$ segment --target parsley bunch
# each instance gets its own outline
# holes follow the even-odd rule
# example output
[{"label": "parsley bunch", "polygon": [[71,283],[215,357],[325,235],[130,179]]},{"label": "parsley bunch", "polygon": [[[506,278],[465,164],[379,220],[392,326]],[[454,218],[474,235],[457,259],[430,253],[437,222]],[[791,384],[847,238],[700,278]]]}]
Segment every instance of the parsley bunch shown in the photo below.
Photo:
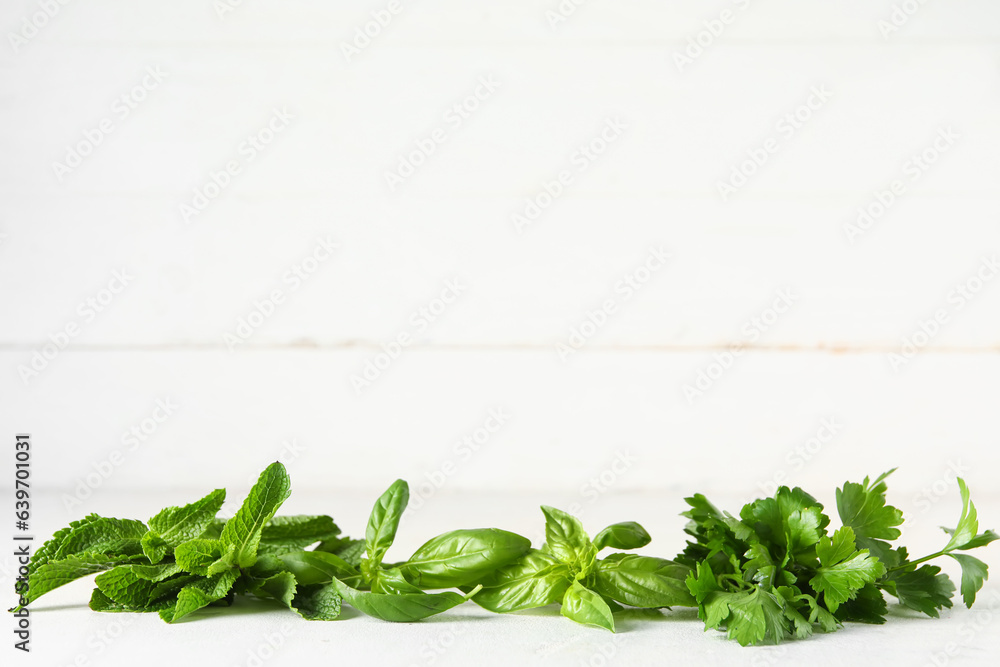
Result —
[{"label": "parsley bunch", "polygon": [[964,480],[958,479],[963,502],[962,515],[943,550],[912,561],[905,547],[894,547],[889,543],[899,537],[903,513],[885,502],[887,472],[875,480],[846,484],[835,493],[842,527],[828,535],[829,519],[820,503],[800,488],[780,487],[773,497],[757,500],[744,506],[738,518],[718,510],[701,494],[685,499],[692,509],[682,514],[690,520],[685,530],[693,539],[676,560],[694,569],[685,582],[698,603],[699,615],[707,628],[723,629],[742,645],[779,642],[789,637],[807,638],[816,630],[834,631],[845,621],[884,624],[887,607],[883,592],[894,595],[902,605],[936,618],[941,608],[950,608],[954,585],[939,567],[923,563],[947,554],[962,566],[961,593],[970,608],[987,575],[986,563],[961,552],[985,545],[999,537],[991,531],[978,533],[977,513]]}]

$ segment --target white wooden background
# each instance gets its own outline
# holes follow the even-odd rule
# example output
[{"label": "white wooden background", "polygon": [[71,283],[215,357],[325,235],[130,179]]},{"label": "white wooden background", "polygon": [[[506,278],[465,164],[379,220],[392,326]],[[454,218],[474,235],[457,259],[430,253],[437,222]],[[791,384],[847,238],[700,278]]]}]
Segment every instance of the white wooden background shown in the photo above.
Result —
[{"label": "white wooden background", "polygon": [[[517,491],[588,503],[595,475],[614,493],[724,491],[746,497],[783,472],[794,483],[822,489],[899,465],[900,505],[918,508],[918,493],[959,465],[979,496],[993,490],[997,477],[1000,285],[989,282],[960,308],[954,293],[999,252],[1000,6],[988,1],[927,2],[886,38],[879,31],[894,1],[586,2],[553,29],[545,17],[559,2],[405,2],[367,48],[347,62],[341,47],[388,2],[245,1],[221,18],[208,0],[69,2],[16,52],[8,36],[39,9],[36,1],[6,1],[0,9],[0,202],[0,431],[33,433],[37,484],[71,491],[112,460],[111,476],[90,485],[89,504],[113,490],[241,486],[270,459],[286,459],[297,489],[375,489],[400,476],[419,482],[447,477],[436,497],[467,490]],[[244,168],[205,210],[186,224],[178,208],[232,159]],[[412,176],[391,192],[383,174],[440,126],[447,138]],[[572,172],[572,184],[520,234],[511,217],[563,170]],[[247,342],[230,351],[225,336],[276,288],[286,299]],[[402,332],[415,341],[360,395],[350,379]],[[556,349],[610,296],[619,308],[565,364]],[[852,244],[844,230],[896,178],[907,190]],[[716,184],[769,140],[778,150],[724,203]],[[889,357],[941,308],[949,320],[914,359],[894,370]],[[114,130],[61,182],[52,166],[107,117]],[[631,299],[615,292],[616,282],[645,262],[651,247],[671,257]],[[747,351],[694,401],[683,390],[735,343]],[[240,154],[241,142],[267,125],[276,108],[294,117],[251,162]],[[313,252],[318,238],[335,240],[339,249],[297,288],[283,277]],[[726,10],[733,21],[680,72],[674,56]],[[581,173],[573,157],[612,118],[627,126]],[[424,332],[410,320],[454,279],[465,289]],[[77,323],[80,333],[35,376],[20,372],[54,335]],[[458,127],[445,121],[448,109],[474,92],[482,76],[500,83]],[[123,270],[132,278],[101,313],[88,320],[78,308]],[[472,456],[455,448],[498,408],[510,417]],[[816,89],[830,95],[789,138],[777,125]],[[149,67],[165,76],[123,120],[114,102],[141,83]],[[913,181],[906,161],[932,148],[940,130],[958,137]],[[783,289],[794,296],[792,307],[752,340],[747,333]],[[830,418],[840,426],[806,457],[797,454]],[[179,405],[151,430],[158,400]],[[123,434],[145,425],[148,433],[133,441]]]}]

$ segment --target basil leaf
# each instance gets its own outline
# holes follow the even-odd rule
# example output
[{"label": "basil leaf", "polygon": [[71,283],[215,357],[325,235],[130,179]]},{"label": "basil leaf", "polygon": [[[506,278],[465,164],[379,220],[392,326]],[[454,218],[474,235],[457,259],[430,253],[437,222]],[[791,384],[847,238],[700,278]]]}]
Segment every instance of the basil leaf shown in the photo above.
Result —
[{"label": "basil leaf", "polygon": [[456,530],[434,537],[419,548],[401,568],[404,575],[413,583],[424,588],[449,588],[469,585],[525,554],[530,548],[530,540],[517,534],[493,528],[485,529]]},{"label": "basil leaf", "polygon": [[292,573],[300,585],[328,584],[335,578],[347,580],[359,577],[357,570],[349,564],[334,554],[324,552],[306,551],[299,551],[279,555],[276,559],[281,562],[281,567]]},{"label": "basil leaf", "polygon": [[372,568],[377,568],[389,547],[393,543],[400,519],[408,503],[409,497],[408,485],[404,480],[400,479],[395,481],[384,494],[376,502],[371,513],[366,532],[366,542],[368,558]]},{"label": "basil leaf", "polygon": [[691,570],[687,567],[665,559],[629,554],[614,554],[599,562],[595,574],[593,590],[617,601],[634,607],[655,608],[674,606],[698,606],[685,585],[685,580]]},{"label": "basil leaf", "polygon": [[546,544],[544,549],[565,564],[578,566],[580,570],[584,571],[589,568],[596,554],[596,550],[578,519],[558,509],[547,506],[541,506],[542,511],[546,519]]},{"label": "basil leaf", "polygon": [[477,587],[469,595],[463,596],[453,592],[402,594],[389,594],[360,591],[334,578],[331,584],[347,603],[367,615],[387,621],[398,622],[413,622],[445,611],[464,602],[478,591]]},{"label": "basil leaf", "polygon": [[614,632],[614,621],[611,610],[599,594],[586,588],[578,581],[573,581],[572,585],[567,589],[562,601],[561,612],[563,616],[582,624],[606,629]]},{"label": "basil leaf", "polygon": [[635,522],[624,522],[611,525],[599,532],[592,542],[599,551],[607,547],[625,550],[637,549],[647,545],[651,542],[651,538],[647,531],[639,524]]},{"label": "basil leaf", "polygon": [[559,602],[572,581],[572,575],[568,566],[560,562],[550,555],[537,550],[530,550],[524,556],[482,580],[483,589],[472,598],[474,602],[491,611],[499,613],[515,611],[549,605]]}]

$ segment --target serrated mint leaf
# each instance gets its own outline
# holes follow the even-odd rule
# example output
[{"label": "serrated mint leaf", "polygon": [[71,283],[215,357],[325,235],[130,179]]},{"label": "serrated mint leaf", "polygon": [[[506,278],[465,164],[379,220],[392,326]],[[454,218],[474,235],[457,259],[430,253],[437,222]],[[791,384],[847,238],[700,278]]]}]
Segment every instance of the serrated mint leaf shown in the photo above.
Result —
[{"label": "serrated mint leaf", "polygon": [[156,564],[163,560],[171,550],[171,546],[161,537],[156,533],[148,530],[141,539],[141,544],[142,552],[151,563]]},{"label": "serrated mint leaf", "polygon": [[119,565],[136,561],[142,558],[141,556],[113,556],[97,553],[84,552],[56,560],[50,560],[36,569],[29,577],[29,587],[26,599],[30,602],[36,600],[44,594],[70,582],[83,577],[110,569]]},{"label": "serrated mint leaf", "polygon": [[168,547],[175,547],[183,542],[200,537],[210,525],[225,501],[226,493],[225,489],[217,489],[200,499],[183,507],[167,507],[149,520],[150,536],[142,541],[145,548],[148,542],[151,547],[164,544]]},{"label": "serrated mint leaf", "polygon": [[269,522],[280,506],[290,495],[290,482],[284,466],[279,462],[275,462],[264,470],[242,505],[233,517],[226,522],[219,539],[225,545],[233,547],[234,563],[243,568],[252,566],[256,560],[258,547],[264,526]]},{"label": "serrated mint leaf", "polygon": [[986,563],[974,557],[964,554],[951,553],[950,556],[960,563],[962,568],[961,591],[966,608],[971,608],[976,598],[977,592],[981,589],[984,582],[988,577],[988,567]]},{"label": "serrated mint leaf", "polygon": [[120,566],[99,575],[95,581],[102,594],[117,604],[136,609],[145,609],[153,604],[161,601],[163,588],[157,584],[179,573],[180,569],[174,562],[169,564],[145,566],[135,565]]},{"label": "serrated mint leaf", "polygon": [[177,546],[174,550],[174,557],[178,566],[185,571],[194,574],[204,576],[212,576],[233,567],[235,559],[235,547],[231,544],[223,544],[221,540],[201,539],[192,539]]},{"label": "serrated mint leaf", "polygon": [[96,514],[90,514],[83,519],[72,522],[66,527],[59,530],[48,540],[31,556],[29,566],[29,574],[54,558],[65,540],[72,531],[85,525],[93,522],[101,518]]},{"label": "serrated mint leaf", "polygon": [[178,593],[176,603],[172,606],[160,611],[161,618],[170,623],[176,622],[193,612],[226,597],[239,575],[238,570],[232,569],[208,578],[203,578],[182,588]]},{"label": "serrated mint leaf", "polygon": [[816,549],[821,565],[816,575],[808,582],[817,593],[822,593],[825,606],[832,612],[836,612],[839,605],[855,597],[857,591],[867,584],[873,583],[886,573],[885,567],[866,550],[855,550],[854,533],[848,525],[835,532],[832,538],[826,537],[821,538]]},{"label": "serrated mint leaf", "polygon": [[140,541],[148,529],[141,521],[102,517],[97,517],[86,521],[68,531],[62,539],[51,560],[63,559],[73,554],[86,553],[96,553],[114,556],[129,556],[141,554],[142,551]]},{"label": "serrated mint leaf", "polygon": [[259,597],[274,599],[291,608],[296,591],[296,579],[292,573],[286,571],[280,572],[255,583],[251,592]]},{"label": "serrated mint leaf", "polygon": [[327,585],[300,586],[297,591],[292,603],[292,607],[302,618],[309,620],[330,621],[335,620],[340,616],[342,599],[334,586],[327,583]]},{"label": "serrated mint leaf", "polygon": [[259,548],[259,553],[269,553],[274,554],[303,548],[316,543],[335,538],[341,532],[330,516],[320,515],[313,516],[307,515],[293,515],[291,516],[275,516],[263,527]]}]

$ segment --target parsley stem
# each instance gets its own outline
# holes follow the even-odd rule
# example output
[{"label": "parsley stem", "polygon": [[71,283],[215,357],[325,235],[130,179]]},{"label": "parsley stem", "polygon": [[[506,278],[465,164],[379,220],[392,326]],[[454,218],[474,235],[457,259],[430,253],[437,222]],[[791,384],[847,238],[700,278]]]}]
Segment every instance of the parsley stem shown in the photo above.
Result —
[{"label": "parsley stem", "polygon": [[949,553],[948,551],[943,550],[913,561],[909,561],[888,570],[888,573],[904,569],[909,567],[918,565]]}]

